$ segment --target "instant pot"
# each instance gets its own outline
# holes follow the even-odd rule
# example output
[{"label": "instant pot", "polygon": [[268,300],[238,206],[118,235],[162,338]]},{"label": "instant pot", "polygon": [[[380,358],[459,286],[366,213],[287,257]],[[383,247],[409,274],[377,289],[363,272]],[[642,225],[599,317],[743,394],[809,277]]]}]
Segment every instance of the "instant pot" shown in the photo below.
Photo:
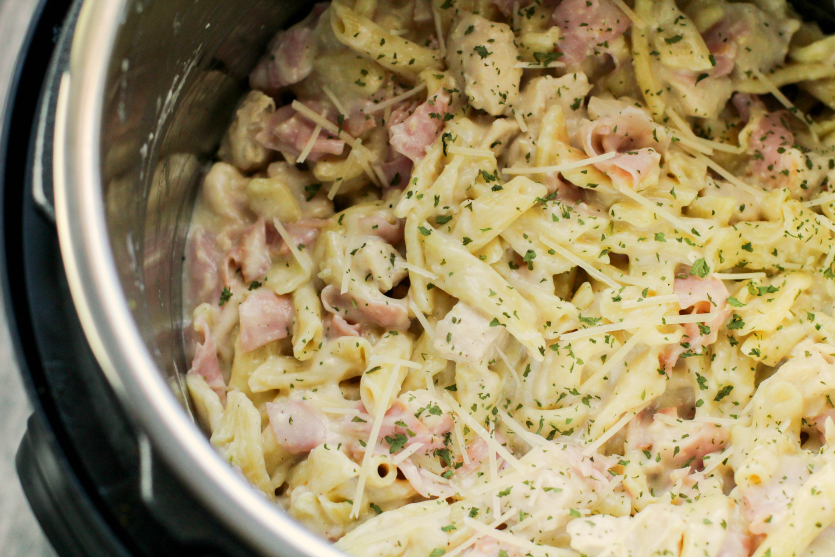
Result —
[{"label": "instant pot", "polygon": [[[216,454],[192,417],[182,376],[188,368],[183,327],[182,268],[185,235],[196,190],[240,95],[246,90],[247,74],[275,32],[309,12],[310,4],[282,0],[40,0],[14,75],[0,146],[2,177],[2,227],[0,231],[0,279],[15,351],[35,409],[17,456],[17,469],[27,497],[48,538],[61,556],[228,555],[337,556],[341,553],[297,525],[264,498]],[[809,0],[794,7],[832,29],[831,4]]]},{"label": "instant pot", "polygon": [[42,0],[34,17],[15,73],[2,139],[2,283],[13,343],[35,410],[17,455],[18,473],[30,503],[48,538],[61,556],[228,555],[336,556],[342,554],[294,523],[256,491],[216,454],[192,417],[182,376],[189,367],[184,348],[182,284],[183,246],[196,189],[241,94],[246,90],[248,73],[278,29],[303,16],[310,4],[278,0],[89,0],[82,2]]}]

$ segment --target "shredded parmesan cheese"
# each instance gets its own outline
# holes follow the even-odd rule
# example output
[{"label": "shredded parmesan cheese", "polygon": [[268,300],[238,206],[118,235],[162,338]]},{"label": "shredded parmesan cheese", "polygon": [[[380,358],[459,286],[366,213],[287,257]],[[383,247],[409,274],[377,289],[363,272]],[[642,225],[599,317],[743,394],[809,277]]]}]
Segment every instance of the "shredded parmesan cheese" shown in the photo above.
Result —
[{"label": "shredded parmesan cheese", "polygon": [[694,133],[687,122],[672,108],[668,108],[666,112],[668,116],[678,130],[685,134],[690,141],[698,144],[707,149],[720,151],[735,154],[740,154],[744,150],[742,146],[735,146],[699,137]]},{"label": "shredded parmesan cheese", "polygon": [[816,141],[818,140],[816,130],[811,126],[809,117],[799,110],[779,89],[774,83],[757,68],[753,67],[751,70],[752,74],[757,78],[769,92],[773,96],[790,112],[799,120],[809,127]]},{"label": "shredded parmesan cheese", "polygon": [[521,380],[516,369],[512,365],[510,361],[506,355],[497,344],[495,348],[500,357],[510,371],[513,377],[517,387],[518,393],[522,394],[522,385]]},{"label": "shredded parmesan cheese", "polygon": [[642,30],[646,28],[646,25],[642,19],[622,0],[613,0],[614,3],[625,13],[636,27]]},{"label": "shredded parmesan cheese", "polygon": [[517,459],[503,446],[493,439],[491,435],[467,413],[449,393],[445,391],[443,395],[446,401],[454,413],[462,418],[468,426],[478,435],[487,442],[488,446],[504,458],[504,460],[519,470],[524,470]]},{"label": "shredded parmesan cheese", "polygon": [[[328,200],[333,200],[337,194],[343,182],[343,178],[339,178],[333,182],[327,196]],[[350,152],[353,153],[354,151]]]},{"label": "shredded parmesan cheese", "polygon": [[627,424],[631,419],[646,408],[651,402],[647,402],[635,409],[628,411],[612,426],[596,440],[588,445],[583,450],[583,455],[590,456],[597,452],[599,448],[603,446],[607,442]]},{"label": "shredded parmesan cheese", "polygon": [[569,557],[576,557],[576,551],[550,546],[544,546],[538,545],[507,532],[496,530],[487,525],[472,519],[464,516],[463,520],[465,525],[480,533],[491,537],[501,542],[518,547],[525,551],[534,555]]},{"label": "shredded parmesan cheese", "polygon": [[624,309],[630,309],[647,306],[662,304],[666,304],[679,303],[680,299],[677,294],[669,294],[671,295],[652,296],[635,300],[625,300],[621,302],[621,307]]},{"label": "shredded parmesan cheese", "polygon": [[349,113],[328,86],[322,86],[322,90],[328,97],[334,105],[339,112],[341,114],[346,117],[349,116]]},{"label": "shredded parmesan cheese", "polygon": [[757,199],[762,199],[764,192],[742,181],[710,159],[699,153],[691,153],[696,159],[718,174],[727,181],[752,195]]},{"label": "shredded parmesan cheese", "polygon": [[[489,469],[491,477],[491,483],[495,483],[498,477],[498,472],[496,454],[494,450],[489,450],[488,455]],[[501,514],[501,503],[498,494],[498,489],[494,488],[492,491],[491,496],[494,518],[498,519]],[[490,433],[491,439],[492,437],[492,433]]]},{"label": "shredded parmesan cheese", "polygon": [[650,201],[641,195],[627,187],[621,187],[618,191],[645,207],[649,209],[655,214],[671,223],[675,227],[681,231],[691,236],[696,235],[688,229],[688,225],[684,221],[656,203]]},{"label": "shredded parmesan cheese", "polygon": [[512,111],[515,119],[519,125],[521,132],[527,132],[528,128],[523,116],[514,108]]},{"label": "shredded parmesan cheese", "polygon": [[423,313],[410,298],[408,303],[409,307],[415,315],[416,318],[430,338],[434,340],[435,335],[434,333],[434,329],[428,321]]},{"label": "shredded parmesan cheese", "polygon": [[293,255],[303,269],[309,273],[312,268],[312,262],[306,253],[301,253],[291,237],[285,228],[281,223],[278,218],[273,218],[274,224],[275,227]]},{"label": "shredded parmesan cheese", "polygon": [[524,174],[556,173],[591,165],[611,159],[619,154],[616,152],[603,153],[604,154],[573,162],[557,165],[541,167],[515,167],[502,169],[502,173],[508,175],[526,175]]},{"label": "shredded parmesan cheese", "polygon": [[703,469],[702,473],[706,476],[712,472],[716,468],[732,455],[734,451],[734,447],[730,446],[721,453],[717,455],[715,454],[709,455],[704,459],[706,460],[710,459],[710,463]]},{"label": "shredded parmesan cheese", "polygon": [[[477,534],[469,538],[464,542],[444,555],[444,557],[454,557],[468,548],[484,536],[478,532]],[[495,528],[507,521],[510,518],[517,513],[517,509],[511,509],[489,524],[489,528]]]},{"label": "shredded parmesan cheese", "polygon": [[416,265],[405,262],[400,265],[408,271],[424,277],[430,280],[437,280],[438,276]]},{"label": "shredded parmesan cheese", "polygon": [[835,202],[835,193],[831,193],[829,194],[823,195],[813,200],[801,203],[803,206],[809,208],[820,205],[823,205]]},{"label": "shredded parmesan cheese", "polygon": [[653,328],[657,326],[659,321],[664,314],[667,308],[663,306],[656,311],[644,325],[633,334],[627,342],[623,344],[613,356],[609,358],[601,368],[585,381],[581,387],[582,391],[587,384],[592,384],[602,378],[623,361],[641,338]]},{"label": "shredded parmesan cheese", "polygon": [[766,277],[766,273],[762,272],[753,272],[749,273],[713,273],[712,276],[718,279],[723,280],[742,280],[764,278]]},{"label": "shredded parmesan cheese", "polygon": [[502,420],[508,428],[523,439],[530,445],[533,447],[540,447],[546,444],[547,442],[539,436],[531,433],[524,428],[504,411],[497,406],[498,413]]},{"label": "shredded parmesan cheese", "polygon": [[396,465],[400,464],[423,447],[424,443],[419,442],[411,445],[392,458],[392,463]]},{"label": "shredded parmesan cheese", "polygon": [[[377,161],[376,155],[363,146],[360,140],[354,138],[341,129],[336,125],[323,117],[299,101],[295,100],[291,103],[291,107],[313,123],[320,125],[327,131],[333,135],[341,139],[354,149],[359,150],[361,155],[372,161]],[[361,160],[362,156],[357,158]]]},{"label": "shredded parmesan cheese", "polygon": [[[309,155],[317,140],[322,129],[321,124],[317,124],[314,129],[309,139],[297,160],[298,165],[304,162]],[[327,112],[326,110],[323,110],[321,115],[324,120]]]},{"label": "shredded parmesan cheese", "polygon": [[823,215],[815,214],[815,218],[819,224],[820,224],[831,231],[835,231],[835,224],[830,219]]},{"label": "shredded parmesan cheese", "polygon": [[[463,432],[459,422],[453,418],[453,431],[456,443],[462,456],[465,465],[470,464],[470,460],[465,443]],[[433,391],[434,389],[434,383],[433,385]]]},{"label": "shredded parmesan cheese", "polygon": [[616,323],[590,327],[561,335],[559,338],[560,341],[570,341],[591,336],[623,330],[636,329],[640,328],[644,321],[632,320],[627,320]]},{"label": "shredded parmesan cheese", "polygon": [[443,33],[441,17],[438,11],[437,5],[434,1],[432,4],[433,17],[436,30],[439,47],[439,57],[444,58],[446,53],[445,42],[444,34]]},{"label": "shredded parmesan cheese", "polygon": [[[351,513],[350,517],[359,517],[360,508],[363,496],[366,480],[370,470],[371,460],[380,432],[385,414],[387,410],[386,405],[380,405],[374,417],[374,422],[366,446],[366,450],[361,465]],[[381,398],[381,400],[390,400],[400,371],[400,366],[396,365],[389,377]]]},{"label": "shredded parmesan cheese", "polygon": [[591,276],[615,289],[620,289],[621,285],[616,282],[586,262],[548,238],[543,237],[539,239],[547,246],[575,265],[580,267],[586,271]]}]

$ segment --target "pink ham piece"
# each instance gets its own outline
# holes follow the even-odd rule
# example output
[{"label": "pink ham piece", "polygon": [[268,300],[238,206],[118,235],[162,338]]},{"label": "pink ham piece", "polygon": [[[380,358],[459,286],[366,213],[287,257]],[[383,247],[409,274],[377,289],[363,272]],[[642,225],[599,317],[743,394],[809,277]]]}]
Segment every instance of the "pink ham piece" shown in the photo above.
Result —
[{"label": "pink ham piece", "polygon": [[789,112],[781,110],[770,114],[762,113],[757,116],[753,116],[749,126],[753,126],[748,150],[751,155],[749,170],[751,175],[759,178],[761,183],[775,187],[782,187],[798,172],[798,158],[788,151],[794,146],[794,136],[789,127],[788,122],[791,117]]},{"label": "pink ham piece", "polygon": [[294,319],[294,310],[292,301],[289,296],[280,296],[265,288],[261,288],[251,293],[239,307],[240,323],[240,344],[242,352],[249,352],[275,340],[285,338],[290,335],[291,329]]},{"label": "pink ham piece", "polygon": [[687,465],[701,468],[704,456],[725,449],[729,440],[728,430],[713,423],[683,420],[672,425],[654,417],[659,414],[677,418],[677,410],[673,408],[659,409],[655,414],[649,409],[643,411],[628,423],[626,433],[626,446],[630,449],[652,449],[652,453],[658,453],[664,463],[677,469]]},{"label": "pink ham piece", "polygon": [[765,112],[766,108],[764,104],[757,95],[754,95],[742,93],[736,93],[732,99],[732,103],[743,122],[747,123],[750,119],[752,112]]},{"label": "pink ham piece", "polygon": [[332,314],[327,314],[323,320],[326,337],[330,340],[345,336],[362,336],[362,326],[358,324],[350,324],[338,315]]},{"label": "pink ham piece", "polygon": [[594,165],[609,175],[617,186],[624,185],[636,190],[640,182],[653,175],[657,176],[660,166],[661,152],[665,151],[669,143],[668,139],[651,120],[646,113],[635,107],[627,106],[615,115],[601,117],[596,120],[583,123],[579,130],[584,150],[591,157],[613,152],[620,153],[613,158]]},{"label": "pink ham piece", "polygon": [[324,3],[315,4],[312,12],[306,19],[286,30],[278,33],[271,42],[267,50],[267,54],[261,59],[250,74],[250,88],[263,91],[268,94],[273,95],[283,88],[301,81],[309,75],[313,68],[313,63],[318,53],[314,28],[321,14],[328,5]]},{"label": "pink ham piece", "polygon": [[674,293],[679,296],[679,303],[682,310],[695,314],[717,313],[717,317],[703,325],[710,328],[710,333],[703,334],[697,323],[688,323],[683,325],[687,336],[684,340],[690,344],[690,349],[697,352],[702,348],[717,341],[719,329],[732,312],[726,301],[729,296],[729,292],[721,280],[714,278],[701,278],[690,276],[684,279],[674,279]]},{"label": "pink ham piece", "polygon": [[201,228],[195,230],[190,234],[188,243],[187,271],[189,279],[189,294],[194,305],[198,305],[204,302],[215,302],[220,294],[221,290],[219,278],[219,261],[222,257],[218,252],[214,235],[207,230]]},{"label": "pink ham piece", "polygon": [[391,126],[389,130],[390,144],[395,151],[404,155],[416,163],[425,156],[427,147],[435,141],[443,128],[446,116],[449,112],[450,97],[444,92],[439,92],[416,108],[414,112],[400,123]]},{"label": "pink ham piece", "polygon": [[707,47],[714,57],[715,65],[711,75],[713,77],[730,74],[733,70],[738,52],[738,42],[739,38],[751,32],[750,26],[746,21],[739,19],[725,18],[714,25],[703,34],[703,38]]},{"label": "pink ham piece", "polygon": [[394,152],[394,157],[390,160],[381,164],[380,167],[386,179],[384,187],[391,187],[401,189],[407,185],[410,178],[413,166],[412,160],[400,153]]},{"label": "pink ham piece", "polygon": [[224,405],[226,400],[226,385],[220,367],[215,342],[205,317],[200,316],[194,324],[194,330],[200,338],[196,347],[195,354],[191,368],[188,373],[202,376],[208,385],[218,396]]},{"label": "pink ham piece", "polygon": [[[256,140],[267,148],[289,154],[295,157],[300,156],[311,137],[315,128],[315,124],[300,114],[290,106],[285,106],[278,109],[269,119],[264,129],[256,136]],[[321,130],[306,160],[315,161],[321,160],[325,155],[339,155],[343,153],[345,142],[334,138],[326,130]],[[317,103],[307,101],[305,104],[318,113],[322,110]]]},{"label": "pink ham piece", "polygon": [[[396,400],[385,414],[378,439],[385,444],[385,437],[392,438],[397,435],[406,435],[406,441],[404,448],[416,443],[422,443],[421,452],[431,454],[434,449],[444,449],[444,435],[452,430],[453,420],[447,413],[439,416],[429,415],[423,415],[419,420],[401,401]],[[370,435],[373,419],[361,403],[358,414],[347,415],[341,424],[343,431],[347,434],[360,439],[365,439]],[[360,419],[355,421],[356,416]]]},{"label": "pink ham piece", "polygon": [[303,454],[309,452],[326,441],[328,432],[325,419],[306,403],[299,400],[290,400],[283,402],[267,403],[266,407],[270,425],[278,442],[284,449],[293,454]]},{"label": "pink ham piece", "polygon": [[671,373],[679,358],[684,352],[701,353],[704,347],[708,346],[717,340],[719,329],[732,312],[726,301],[730,294],[721,280],[714,278],[701,278],[690,276],[683,279],[674,279],[674,291],[679,297],[679,304],[683,314],[696,314],[717,313],[717,317],[712,320],[701,325],[710,329],[708,333],[703,333],[698,323],[684,323],[685,335],[680,343],[671,346],[659,356],[659,362],[666,373]]},{"label": "pink ham piece", "polygon": [[563,0],[554,11],[551,18],[551,23],[559,26],[562,33],[560,49],[563,53],[562,60],[569,66],[580,64],[592,52],[596,53],[608,48],[608,44],[622,36],[629,26],[631,20],[610,0]]},{"label": "pink ham piece", "polygon": [[403,240],[404,235],[405,219],[392,218],[383,213],[373,213],[358,220],[358,227],[361,234],[366,235],[376,236],[393,246]]},{"label": "pink ham piece", "polygon": [[260,218],[257,222],[247,229],[242,235],[239,247],[240,253],[241,272],[246,282],[256,281],[262,279],[267,273],[271,265],[271,260],[269,250],[267,244],[267,238],[266,227],[264,219]]},{"label": "pink ham piece", "polygon": [[[295,222],[286,224],[285,228],[297,248],[301,246],[312,249],[322,230],[328,224],[328,220],[323,219],[308,218],[310,219],[301,219]],[[275,250],[278,255],[282,256],[286,256],[290,255],[290,249],[272,225],[268,223],[267,230],[267,241],[271,248]]]},{"label": "pink ham piece", "polygon": [[355,296],[350,291],[343,295],[336,286],[330,285],[323,289],[321,296],[323,305],[328,312],[338,315],[350,322],[378,325],[382,327],[403,330],[409,329],[410,323],[406,301],[390,298],[379,292],[363,289],[361,293]]}]

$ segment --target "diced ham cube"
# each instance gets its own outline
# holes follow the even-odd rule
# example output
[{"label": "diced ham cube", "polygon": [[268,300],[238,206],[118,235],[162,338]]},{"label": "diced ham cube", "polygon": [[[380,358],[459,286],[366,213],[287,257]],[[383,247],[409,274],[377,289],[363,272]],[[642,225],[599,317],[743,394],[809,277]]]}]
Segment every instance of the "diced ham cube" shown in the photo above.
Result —
[{"label": "diced ham cube", "polygon": [[239,307],[240,323],[240,340],[242,352],[248,352],[275,340],[286,338],[290,333],[294,318],[294,310],[292,300],[289,296],[280,296],[265,288],[261,288],[251,293]]}]

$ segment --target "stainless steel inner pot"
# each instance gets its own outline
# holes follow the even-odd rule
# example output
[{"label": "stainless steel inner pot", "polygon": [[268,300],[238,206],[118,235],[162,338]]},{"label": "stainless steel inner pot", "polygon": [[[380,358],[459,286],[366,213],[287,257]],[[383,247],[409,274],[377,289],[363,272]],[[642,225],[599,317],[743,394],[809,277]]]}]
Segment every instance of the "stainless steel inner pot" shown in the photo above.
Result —
[{"label": "stainless steel inner pot", "polygon": [[182,266],[184,242],[197,186],[229,120],[237,98],[245,90],[247,74],[274,33],[298,13],[307,12],[309,4],[277,0],[85,0],[73,40],[69,67],[62,76],[56,116],[54,158],[55,209],[63,258],[74,301],[87,336],[101,366],[134,421],[146,461],[160,456],[193,492],[198,500],[258,553],[293,556],[336,556],[342,554],[295,523],[258,493],[216,454],[191,416],[181,377],[188,367],[184,351],[182,319]]}]

